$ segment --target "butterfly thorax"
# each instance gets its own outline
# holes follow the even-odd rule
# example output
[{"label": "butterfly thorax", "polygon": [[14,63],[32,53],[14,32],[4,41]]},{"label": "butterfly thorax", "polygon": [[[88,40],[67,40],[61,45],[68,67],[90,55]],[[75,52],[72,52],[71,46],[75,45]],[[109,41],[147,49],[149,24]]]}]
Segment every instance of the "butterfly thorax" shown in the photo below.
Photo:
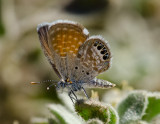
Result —
[{"label": "butterfly thorax", "polygon": [[83,82],[79,81],[78,82],[74,80],[70,80],[68,77],[66,80],[63,80],[63,79],[59,81],[57,87],[56,86],[57,90],[61,89],[65,89],[66,87],[70,92],[70,90],[74,91],[78,91],[82,89],[82,86]]}]

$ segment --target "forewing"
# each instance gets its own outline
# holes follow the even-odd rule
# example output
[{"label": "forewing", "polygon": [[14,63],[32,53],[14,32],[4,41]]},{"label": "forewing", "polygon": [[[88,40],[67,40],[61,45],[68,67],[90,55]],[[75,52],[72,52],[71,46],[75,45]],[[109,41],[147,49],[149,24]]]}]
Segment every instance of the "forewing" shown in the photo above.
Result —
[{"label": "forewing", "polygon": [[39,37],[39,41],[40,39],[41,46],[45,55],[47,58],[49,62],[52,66],[55,72],[58,76],[60,79],[61,77],[54,63],[53,59],[54,59],[52,55],[51,51],[49,47],[48,40],[48,33],[49,23],[43,23],[39,25],[38,24],[37,30]]},{"label": "forewing", "polygon": [[111,53],[109,47],[109,45],[102,37],[98,36],[92,36],[81,46],[78,52],[77,57],[80,64],[78,65],[80,69],[80,70],[76,76],[78,75],[77,80],[82,80],[83,82],[87,82],[91,80],[99,74],[105,71],[110,67],[111,63]]},{"label": "forewing", "polygon": [[49,47],[51,50],[54,57],[54,60],[53,60],[57,68],[64,80],[69,79],[67,78],[72,78],[72,71],[75,66],[75,59],[76,59],[79,48],[86,40],[87,39],[89,34],[87,30],[83,26],[78,24],[74,22],[68,21],[58,21],[51,24],[50,23],[49,32]]}]

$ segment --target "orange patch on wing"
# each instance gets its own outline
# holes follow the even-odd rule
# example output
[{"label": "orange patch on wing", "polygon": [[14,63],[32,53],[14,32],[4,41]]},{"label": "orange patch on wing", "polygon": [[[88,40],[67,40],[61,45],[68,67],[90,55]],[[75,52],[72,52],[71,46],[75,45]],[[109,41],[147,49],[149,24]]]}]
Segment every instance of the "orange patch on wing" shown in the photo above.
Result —
[{"label": "orange patch on wing", "polygon": [[72,54],[73,56],[77,55],[78,50],[80,46],[84,43],[88,36],[87,37],[84,33],[83,35],[83,29],[76,25],[70,24],[55,24],[57,25],[53,25],[49,30],[49,32],[50,42],[52,46],[54,51],[58,53],[61,57],[66,57],[67,54]]}]

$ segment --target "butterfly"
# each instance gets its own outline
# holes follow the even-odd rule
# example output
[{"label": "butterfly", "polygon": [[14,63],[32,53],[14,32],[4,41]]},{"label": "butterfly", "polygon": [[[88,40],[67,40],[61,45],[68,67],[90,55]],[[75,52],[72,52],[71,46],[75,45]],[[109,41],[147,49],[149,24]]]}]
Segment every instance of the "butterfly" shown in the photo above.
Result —
[{"label": "butterfly", "polygon": [[60,79],[56,86],[57,90],[67,88],[68,90],[68,94],[71,100],[77,100],[77,97],[75,93],[77,91],[83,90],[87,98],[89,98],[84,88],[110,88],[115,86],[115,84],[113,84],[105,80],[97,79],[96,76],[105,71],[108,70],[111,64],[111,53],[110,48],[108,42],[98,35],[89,37],[89,33],[87,29],[80,24],[76,22],[65,20],[58,20],[51,23],[43,23],[38,25],[37,30],[39,37],[40,43],[44,53],[52,67],[55,72]]}]

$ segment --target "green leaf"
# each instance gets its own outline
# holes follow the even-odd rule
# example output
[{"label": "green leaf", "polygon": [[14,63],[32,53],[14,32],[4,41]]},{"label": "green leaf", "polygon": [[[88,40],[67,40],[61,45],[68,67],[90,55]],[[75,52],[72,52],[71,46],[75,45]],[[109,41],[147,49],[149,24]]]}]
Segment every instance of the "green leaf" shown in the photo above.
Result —
[{"label": "green leaf", "polygon": [[72,114],[74,113],[67,110],[69,109],[64,108],[66,107],[59,104],[50,104],[52,105],[48,105],[48,107],[51,112],[55,117],[56,118],[52,118],[52,123],[54,119],[57,123],[58,124],[71,124],[75,123],[78,124],[82,124],[81,120],[78,120],[80,119],[75,116],[77,115]]},{"label": "green leaf", "polygon": [[119,122],[119,118],[118,114],[112,106],[107,107],[109,108],[110,118],[110,120],[108,124],[118,124]]},{"label": "green leaf", "polygon": [[75,105],[75,110],[78,114],[79,115],[86,121],[89,121],[91,119],[98,119],[104,123],[109,124],[117,124],[119,120],[118,121],[118,116],[115,110],[109,105],[102,105],[101,103],[94,101],[89,100],[87,101],[78,101]]},{"label": "green leaf", "polygon": [[57,112],[53,110],[50,110],[52,114],[56,117],[57,120],[58,118],[58,122],[53,119],[49,119],[49,124],[51,124],[53,121],[54,123],[57,122],[57,124],[67,124],[63,118],[64,117],[60,117],[62,116]]},{"label": "green leaf", "polygon": [[48,124],[60,124],[60,122],[56,122],[58,121],[52,118],[49,118],[48,120]]},{"label": "green leaf", "polygon": [[97,119],[89,119],[91,120],[87,121],[87,124],[103,124],[103,122]]},{"label": "green leaf", "polygon": [[139,121],[140,119],[141,121],[141,119],[144,114],[144,112],[148,103],[146,92],[142,91],[135,91],[131,93],[123,100],[122,101],[119,105],[118,108],[118,112],[120,119],[120,124],[127,124]]},{"label": "green leaf", "polygon": [[[118,108],[118,112],[120,117],[120,123],[123,124],[132,124],[136,123],[136,124],[141,122],[145,123],[150,122],[159,115],[160,115],[160,93],[154,93],[142,91],[135,91],[131,93],[119,104]],[[140,121],[140,120],[144,120],[144,121]],[[144,122],[145,120],[147,122]]]},{"label": "green leaf", "polygon": [[150,121],[155,117],[160,114],[160,94],[158,93],[149,93],[148,96],[148,104],[147,108],[145,112],[146,113],[143,117],[143,120]]}]

